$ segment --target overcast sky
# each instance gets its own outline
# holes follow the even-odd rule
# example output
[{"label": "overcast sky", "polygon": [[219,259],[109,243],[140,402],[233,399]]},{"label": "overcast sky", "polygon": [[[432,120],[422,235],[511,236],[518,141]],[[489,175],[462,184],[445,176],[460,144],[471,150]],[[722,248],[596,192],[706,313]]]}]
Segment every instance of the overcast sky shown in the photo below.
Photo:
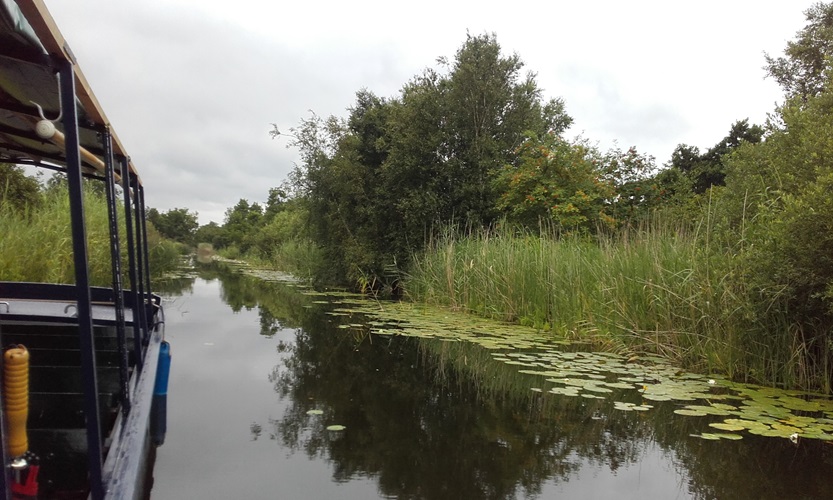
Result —
[{"label": "overcast sky", "polygon": [[384,1],[277,1],[147,0],[139,2],[104,0],[45,0],[48,7],[144,181],[148,205],[159,209],[186,208],[199,213],[200,223],[223,222],[224,212],[241,198],[263,203],[270,187],[280,186],[297,159],[296,151],[286,148],[286,140],[272,140],[268,133],[273,122],[286,132],[310,114],[346,116],[358,89],[365,88],[382,97],[396,97],[404,84],[443,55],[451,59],[469,34],[495,33],[505,54],[517,53],[537,78],[546,98],[562,97],[575,121],[567,136],[581,135],[606,149],[616,144],[655,156],[658,165],[666,163],[677,144],[684,143],[707,149],[725,136],[733,122],[746,118],[761,124],[783,96],[778,85],[763,76],[764,54],[781,55],[785,46],[805,24],[804,13],[816,0],[702,0],[698,2],[601,0],[529,2]]}]

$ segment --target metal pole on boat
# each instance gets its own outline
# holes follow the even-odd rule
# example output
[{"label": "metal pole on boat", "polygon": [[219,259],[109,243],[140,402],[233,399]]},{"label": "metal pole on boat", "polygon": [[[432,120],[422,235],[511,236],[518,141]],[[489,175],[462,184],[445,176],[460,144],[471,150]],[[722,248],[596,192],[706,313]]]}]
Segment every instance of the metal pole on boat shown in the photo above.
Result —
[{"label": "metal pole on boat", "polygon": [[78,118],[76,103],[75,83],[73,62],[62,59],[57,62],[61,75],[60,84],[60,97],[66,142],[65,150],[70,202],[70,208],[77,297],[77,315],[79,332],[82,376],[84,391],[84,402],[89,468],[90,496],[95,500],[104,498],[102,479],[102,447],[95,352],[92,321],[87,245],[83,200],[83,184],[79,143]]},{"label": "metal pole on boat", "polygon": [[120,397],[123,415],[128,415],[130,408],[130,398],[128,376],[125,324],[124,301],[121,271],[121,256],[118,225],[118,216],[116,207],[114,160],[112,146],[112,138],[109,127],[106,127],[101,136],[104,153],[106,192],[111,250],[112,276],[112,283],[114,295],[116,322],[117,347],[119,360]]},{"label": "metal pole on boat", "polygon": [[133,321],[134,353],[137,367],[141,367],[143,362],[143,353],[141,348],[140,305],[140,301],[138,291],[138,275],[136,263],[136,249],[135,236],[133,222],[133,208],[131,202],[131,177],[129,169],[129,160],[123,156],[120,160],[122,174],[125,208],[125,220],[128,255],[130,290],[133,306]]},{"label": "metal pole on boat", "polygon": [[[146,298],[145,307],[148,308],[152,305],[153,300],[150,276],[149,250],[147,240],[147,228],[146,217],[142,217],[141,222],[142,237],[143,245],[142,250],[144,254],[146,291]],[[145,214],[145,207],[144,190],[143,186],[139,186],[139,193],[140,197],[139,201],[142,207],[142,213]],[[151,325],[150,322],[150,318],[148,318],[148,336],[149,338]]]},{"label": "metal pole on boat", "polygon": [[[5,428],[6,423],[5,412],[1,403],[0,406],[0,463],[3,469],[0,473],[0,498],[6,499],[11,498],[10,488],[11,480],[11,468],[7,466],[9,463],[9,458],[7,454],[7,438]],[[0,309],[5,309],[5,313],[9,311],[9,303],[4,301],[0,303]],[[0,310],[0,345],[2,345],[2,310]],[[3,360],[0,356],[0,373],[2,373],[3,367]]]},{"label": "metal pole on boat", "polygon": [[136,224],[136,240],[137,284],[137,289],[140,301],[138,324],[139,328],[138,332],[143,343],[148,335],[148,323],[146,314],[147,308],[145,307],[146,299],[144,283],[144,268],[146,264],[142,249],[147,245],[142,230],[142,222],[145,217],[144,208],[140,195],[140,187],[137,182],[132,185],[133,189],[134,203],[134,212]]}]

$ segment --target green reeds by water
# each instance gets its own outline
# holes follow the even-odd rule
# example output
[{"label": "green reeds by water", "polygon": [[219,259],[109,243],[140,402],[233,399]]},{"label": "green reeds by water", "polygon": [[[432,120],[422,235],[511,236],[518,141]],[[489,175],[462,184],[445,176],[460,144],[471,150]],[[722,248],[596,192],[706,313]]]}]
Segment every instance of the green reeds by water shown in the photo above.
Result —
[{"label": "green reeds by water", "polygon": [[[7,204],[0,204],[0,280],[58,283],[75,283],[69,204],[69,199],[65,191],[54,189],[43,192],[43,202],[36,209],[17,210]],[[94,286],[111,286],[112,280],[109,229],[106,202],[102,194],[86,188],[85,193],[85,211],[90,281]],[[156,274],[175,268],[180,253],[175,243],[163,241],[155,230],[149,228],[148,240],[151,268]],[[126,273],[127,265],[123,211],[118,210],[122,257],[123,283],[128,286]]]},{"label": "green reeds by water", "polygon": [[810,367],[806,345],[797,339],[804,338],[779,310],[779,304],[756,304],[754,291],[745,286],[733,255],[710,251],[695,234],[655,224],[651,227],[593,239],[547,234],[488,232],[461,238],[450,234],[434,242],[425,253],[416,257],[406,283],[407,293],[415,300],[433,303],[509,322],[515,322],[592,343],[604,349],[633,354],[660,354],[687,369],[721,373],[738,380],[830,391],[830,370]]}]

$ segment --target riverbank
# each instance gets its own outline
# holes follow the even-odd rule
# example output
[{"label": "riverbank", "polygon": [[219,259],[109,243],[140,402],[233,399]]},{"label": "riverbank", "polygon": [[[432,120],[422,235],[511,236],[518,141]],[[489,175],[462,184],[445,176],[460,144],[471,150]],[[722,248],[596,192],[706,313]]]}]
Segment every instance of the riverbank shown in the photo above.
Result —
[{"label": "riverbank", "polygon": [[644,231],[625,232],[615,237],[601,237],[594,241],[579,238],[489,233],[463,238],[448,236],[433,243],[413,264],[404,286],[410,299],[535,328],[559,336],[590,343],[603,350],[636,355],[657,354],[685,369],[705,373],[720,373],[731,380],[830,393],[830,347],[812,345],[806,340],[823,337],[791,323],[786,310],[776,303],[761,304],[757,295],[741,278],[743,271],[731,256],[707,249],[696,235],[677,230],[656,228]]}]

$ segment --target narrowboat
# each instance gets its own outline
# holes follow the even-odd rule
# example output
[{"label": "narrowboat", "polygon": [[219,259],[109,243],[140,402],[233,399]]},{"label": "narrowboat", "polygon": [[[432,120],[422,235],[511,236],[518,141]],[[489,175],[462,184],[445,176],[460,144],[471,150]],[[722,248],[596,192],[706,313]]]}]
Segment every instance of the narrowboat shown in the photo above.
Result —
[{"label": "narrowboat", "polygon": [[[167,380],[171,349],[164,338],[164,315],[160,297],[151,291],[143,185],[137,170],[104,113],[53,18],[41,0],[0,0],[0,163],[37,166],[66,174],[75,281],[70,284],[10,282],[0,274],[0,343],[3,349],[0,374],[3,473],[0,477],[0,498],[57,498],[128,499],[149,497],[156,446],[164,442]],[[84,206],[84,182],[102,182],[107,199],[112,267],[112,287],[90,286]],[[0,234],[0,238],[14,238],[13,234]]]}]

